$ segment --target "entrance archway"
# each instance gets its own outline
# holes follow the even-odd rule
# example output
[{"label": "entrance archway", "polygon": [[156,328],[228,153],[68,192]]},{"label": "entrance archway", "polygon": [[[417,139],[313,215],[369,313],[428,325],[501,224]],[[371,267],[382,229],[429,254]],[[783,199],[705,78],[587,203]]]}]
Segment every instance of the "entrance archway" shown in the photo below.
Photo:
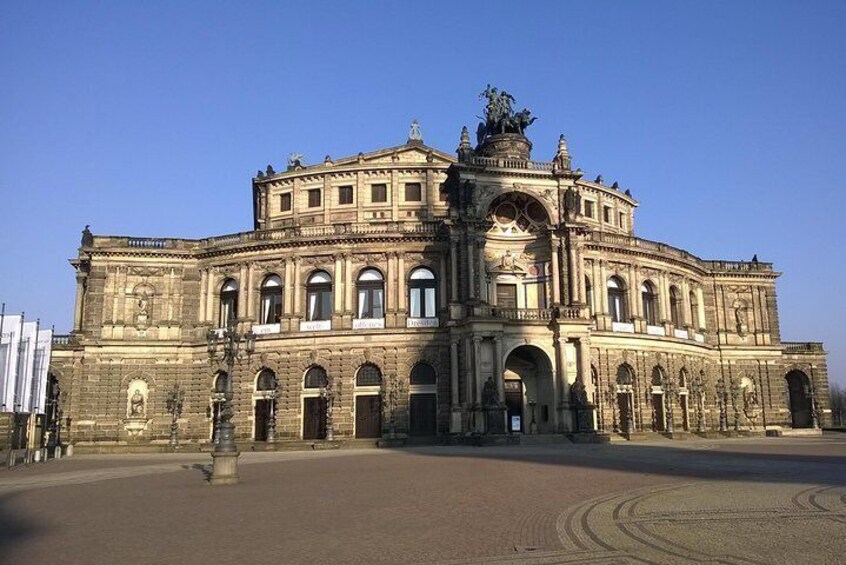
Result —
[{"label": "entrance archway", "polygon": [[505,396],[508,421],[508,430],[515,433],[555,433],[554,381],[552,365],[546,353],[536,346],[522,345],[511,351],[504,362]]},{"label": "entrance archway", "polygon": [[805,373],[799,370],[792,370],[786,374],[787,387],[792,424],[792,428],[809,428],[813,426],[811,392],[810,381]]}]

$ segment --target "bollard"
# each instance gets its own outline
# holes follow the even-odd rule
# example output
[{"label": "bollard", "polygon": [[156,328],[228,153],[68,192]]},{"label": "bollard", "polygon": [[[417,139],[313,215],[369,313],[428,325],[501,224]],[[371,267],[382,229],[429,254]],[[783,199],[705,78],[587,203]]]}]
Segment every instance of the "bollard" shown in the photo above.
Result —
[{"label": "bollard", "polygon": [[72,457],[73,455],[73,446],[74,445],[70,444],[65,447],[65,456],[68,457]]},{"label": "bollard", "polygon": [[37,463],[41,462],[41,449],[38,449],[33,452],[33,462]]},{"label": "bollard", "polygon": [[54,459],[61,459],[62,454],[62,450],[60,446],[56,446],[54,449]]}]

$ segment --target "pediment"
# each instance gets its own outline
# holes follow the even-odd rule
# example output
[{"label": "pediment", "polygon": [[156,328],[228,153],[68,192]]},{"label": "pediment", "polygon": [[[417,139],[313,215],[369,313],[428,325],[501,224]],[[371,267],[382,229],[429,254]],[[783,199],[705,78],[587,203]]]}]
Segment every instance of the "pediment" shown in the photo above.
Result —
[{"label": "pediment", "polygon": [[400,146],[387,148],[368,153],[336,160],[336,165],[351,164],[358,162],[365,164],[388,164],[395,163],[419,165],[430,163],[447,165],[457,162],[455,158],[439,150],[420,144],[408,144]]}]

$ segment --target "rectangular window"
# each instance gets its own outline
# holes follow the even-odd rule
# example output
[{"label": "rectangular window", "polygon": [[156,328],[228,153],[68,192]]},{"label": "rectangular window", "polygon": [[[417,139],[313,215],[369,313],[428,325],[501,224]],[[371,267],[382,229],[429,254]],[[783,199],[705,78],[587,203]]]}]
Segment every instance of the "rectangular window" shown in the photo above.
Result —
[{"label": "rectangular window", "polygon": [[584,216],[590,218],[594,218],[594,202],[585,199],[584,204]]},{"label": "rectangular window", "polygon": [[405,183],[405,202],[420,202],[422,199],[422,191],[420,183]]},{"label": "rectangular window", "polygon": [[371,202],[376,203],[382,203],[387,202],[387,184],[375,184],[371,186]]},{"label": "rectangular window", "polygon": [[619,222],[618,224],[620,228],[625,228],[625,213],[620,211],[619,216]]},{"label": "rectangular window", "polygon": [[312,189],[308,191],[308,207],[312,208],[321,206],[321,193],[320,189]]},{"label": "rectangular window", "polygon": [[349,185],[350,186],[340,186],[338,190],[338,205],[353,204],[353,186]]},{"label": "rectangular window", "polygon": [[609,225],[612,221],[612,211],[611,207],[605,206],[603,212],[603,219],[605,223],[609,223]]},{"label": "rectangular window", "polygon": [[439,184],[439,201],[442,202],[446,202],[448,201],[449,193],[444,183]]},{"label": "rectangular window", "polygon": [[281,195],[280,202],[280,208],[282,212],[290,211],[292,208],[292,200],[291,193],[285,193]]}]

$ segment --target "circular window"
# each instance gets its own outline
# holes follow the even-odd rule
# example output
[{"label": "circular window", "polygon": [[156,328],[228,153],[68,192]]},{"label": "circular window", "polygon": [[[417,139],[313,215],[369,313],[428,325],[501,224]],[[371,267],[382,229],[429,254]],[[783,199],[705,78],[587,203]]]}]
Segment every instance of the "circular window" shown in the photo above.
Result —
[{"label": "circular window", "polygon": [[546,221],[547,217],[546,212],[541,204],[535,201],[531,201],[528,205],[526,209],[528,215],[531,220],[536,223],[542,223]]},{"label": "circular window", "polygon": [[508,202],[504,202],[497,207],[495,211],[495,216],[498,223],[505,224],[511,224],[517,217],[517,210],[515,206]]}]

